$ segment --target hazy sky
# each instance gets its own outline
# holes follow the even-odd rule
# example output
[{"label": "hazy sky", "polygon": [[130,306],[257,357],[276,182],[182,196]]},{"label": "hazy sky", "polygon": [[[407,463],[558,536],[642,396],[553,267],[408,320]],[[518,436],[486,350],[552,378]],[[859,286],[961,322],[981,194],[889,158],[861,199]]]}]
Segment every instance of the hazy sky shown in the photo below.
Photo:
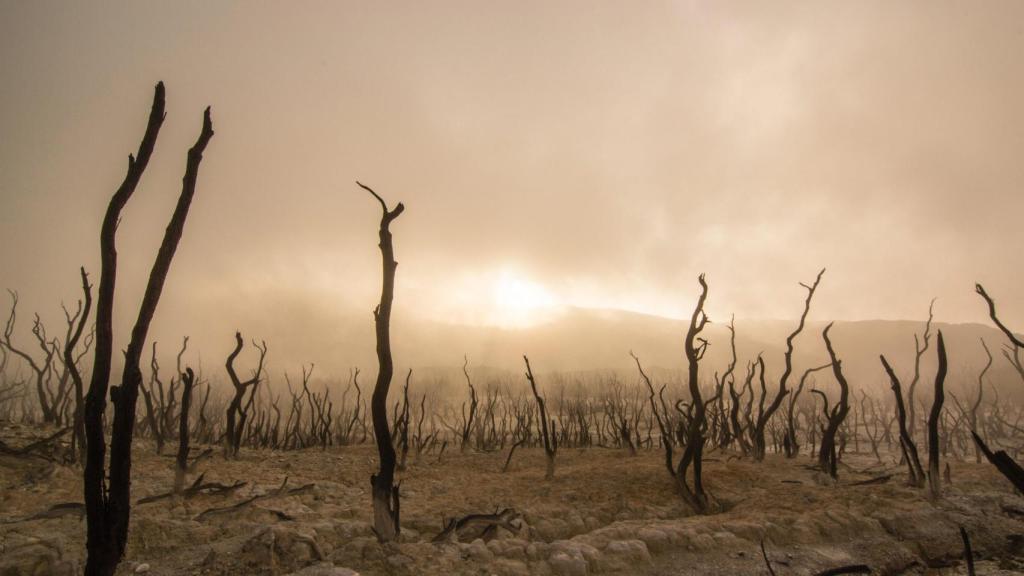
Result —
[{"label": "hazy sky", "polygon": [[1021,224],[1024,208],[1024,4],[1017,2],[425,2],[53,2],[0,0],[0,286],[21,290],[24,316],[35,309],[57,322],[59,301],[77,298],[77,266],[85,263],[98,281],[98,231],[103,211],[141,137],[156,81],[166,81],[169,112],[149,168],[120,225],[119,322],[128,324],[181,184],[186,151],[198,134],[203,107],[212,104],[215,135],[205,155],[192,212],[153,328],[159,335],[199,330],[184,323],[216,319],[227,340],[255,317],[273,316],[300,333],[302,316],[349,314],[366,323],[379,291],[378,205],[353,184],[357,178],[408,209],[393,226],[399,263],[396,314],[462,322],[515,324],[542,319],[549,305],[603,306],[681,317],[693,307],[696,273],[708,273],[713,317],[794,318],[803,295],[796,284],[829,267],[813,312],[816,318],[921,318],[934,295],[942,321],[986,321],[972,282],[983,280],[1013,326],[1024,326]]}]

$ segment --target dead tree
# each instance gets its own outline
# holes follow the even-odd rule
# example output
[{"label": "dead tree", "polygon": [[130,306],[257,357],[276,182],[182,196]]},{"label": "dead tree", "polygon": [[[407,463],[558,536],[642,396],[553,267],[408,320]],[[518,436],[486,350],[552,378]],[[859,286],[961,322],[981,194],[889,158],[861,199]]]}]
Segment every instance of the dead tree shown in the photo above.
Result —
[{"label": "dead tree", "polygon": [[[225,451],[225,458],[234,458],[238,456],[243,433],[251,404],[262,376],[267,347],[265,341],[258,345],[254,340],[253,345],[259,352],[259,361],[252,377],[244,381],[240,379],[234,367],[234,361],[241,352],[243,345],[243,340],[240,332],[236,331],[235,338],[236,343],[235,347],[228,357],[225,366],[235,392],[226,412]],[[246,390],[252,387],[249,402],[243,410],[242,406]]]},{"label": "dead tree", "polygon": [[920,366],[922,357],[926,353],[930,346],[931,334],[931,329],[933,318],[934,298],[929,306],[928,318],[926,322],[924,331],[920,339],[915,332],[915,347],[914,374],[907,391],[907,401],[909,412],[908,430],[911,438],[915,437],[917,424],[915,395],[916,387],[920,380]]},{"label": "dead tree", "polygon": [[[703,310],[709,288],[702,273],[697,279],[702,291],[690,320],[684,343],[684,350],[688,365],[688,384],[691,400],[687,414],[687,421],[685,431],[685,446],[683,454],[676,468],[675,479],[682,497],[699,513],[709,513],[709,502],[703,486],[702,469],[702,456],[705,440],[706,412],[699,385],[699,363],[707,349],[708,341],[699,335],[710,320]],[[692,487],[687,477],[692,468]]]},{"label": "dead tree", "polygon": [[468,417],[465,412],[466,408],[464,403],[462,407],[462,413],[463,427],[461,433],[461,451],[464,452],[468,449],[469,440],[478,406],[478,397],[467,370],[468,362],[468,357],[464,356],[464,363],[462,368],[470,393],[470,399]]},{"label": "dead tree", "polygon": [[774,399],[767,410],[763,410],[764,392],[764,359],[758,358],[761,371],[762,396],[757,418],[753,430],[753,455],[755,460],[762,461],[765,455],[765,428],[768,422],[781,405],[785,396],[790,392],[785,388],[792,371],[792,358],[794,350],[793,341],[803,330],[810,307],[811,302],[825,269],[821,269],[812,285],[808,285],[801,282],[800,286],[808,290],[803,309],[797,328],[786,338],[786,351],[784,355],[784,369],[779,381],[779,389]]},{"label": "dead tree", "polygon": [[909,432],[906,412],[903,399],[900,381],[884,355],[880,355],[880,360],[890,379],[896,402],[896,416],[899,427],[900,442],[903,458],[907,462],[909,475],[909,484],[919,488],[923,487],[925,482],[925,475],[921,464],[916,445]]},{"label": "dead tree", "polygon": [[994,300],[989,296],[981,284],[976,284],[976,292],[986,301],[989,311],[989,315],[998,328],[1004,333],[1009,341],[1009,345],[1004,348],[1003,355],[1007,360],[1016,370],[1022,381],[1024,381],[1024,361],[1021,356],[1024,349],[1024,341],[1001,322],[997,315],[995,304]]},{"label": "dead tree", "polygon": [[541,433],[541,437],[547,460],[545,479],[550,480],[554,478],[555,466],[555,459],[558,447],[558,440],[555,428],[555,423],[554,419],[550,419],[550,429],[548,422],[548,414],[544,398],[539,394],[529,361],[528,357],[524,354],[523,358],[526,365],[526,377],[530,384],[538,409],[538,416]]},{"label": "dead tree", "polygon": [[[978,376],[978,393],[975,401],[972,405],[968,415],[969,425],[971,430],[978,430],[978,411],[983,400],[984,388],[984,379],[993,362],[993,357],[988,347],[983,338],[981,338],[980,342],[986,354],[987,360],[986,364]],[[975,444],[975,456],[976,462],[980,463],[981,459],[981,452],[979,447]]]},{"label": "dead tree", "polygon": [[380,461],[379,473],[371,475],[372,495],[374,511],[374,529],[379,540],[385,542],[397,540],[400,529],[400,519],[399,486],[394,485],[394,473],[396,465],[396,454],[391,441],[387,410],[387,398],[394,370],[390,338],[390,325],[396,268],[390,224],[404,212],[404,204],[398,203],[394,209],[389,210],[384,200],[368,186],[363,185],[357,181],[357,185],[369,192],[381,204],[382,214],[379,229],[379,246],[382,258],[382,291],[379,305],[374,309],[377,354],[379,369],[371,401],[371,415]]},{"label": "dead tree", "polygon": [[818,463],[819,467],[833,478],[837,478],[837,469],[838,459],[835,441],[836,433],[848,414],[849,410],[848,398],[849,394],[849,387],[841,368],[841,362],[836,355],[829,334],[832,324],[831,322],[823,331],[823,338],[832,363],[833,373],[840,387],[840,398],[830,412],[826,403],[826,411],[827,421],[823,431],[819,452]]},{"label": "dead tree", "polygon": [[42,353],[42,359],[38,360],[24,350],[15,346],[11,338],[16,322],[16,311],[19,299],[17,292],[8,290],[12,300],[11,309],[2,337],[2,345],[26,362],[35,376],[35,386],[44,424],[58,424],[58,412],[53,391],[49,387],[49,382],[52,377],[51,369],[56,349],[47,337],[45,328],[41,322],[38,313],[34,318],[33,326],[31,330]]},{"label": "dead tree", "polygon": [[985,456],[988,461],[1000,471],[1014,486],[1018,492],[1024,493],[1024,469],[1011,457],[1004,450],[998,450],[994,452],[990,449],[976,432],[972,430],[972,436],[976,444]]},{"label": "dead tree", "polygon": [[[154,399],[156,388],[156,384],[159,383],[159,365],[157,361],[157,341],[152,342],[151,371],[150,385],[148,391],[145,385],[140,386],[140,390],[143,395],[144,403],[146,410],[146,420],[155,441],[156,450],[157,454],[162,454],[164,442],[164,430],[160,424],[161,420],[158,420],[157,415],[158,410],[162,412],[162,406],[163,402],[161,401],[160,406],[154,406]],[[160,396],[162,400],[163,394],[161,383],[160,388]]]},{"label": "dead tree", "polygon": [[109,389],[114,408],[111,441],[109,484],[106,478],[106,445],[103,426],[110,375],[113,343],[112,314],[117,261],[115,239],[121,211],[134,192],[151,156],[164,116],[165,101],[163,84],[159,83],[156,88],[147,128],[136,156],[129,156],[127,176],[110,201],[101,228],[101,272],[97,302],[95,355],[92,375],[85,405],[85,424],[87,440],[87,456],[84,474],[84,492],[87,522],[87,560],[85,570],[86,576],[112,576],[123,554],[127,541],[130,511],[131,449],[137,397],[142,378],[140,362],[146,336],[182,233],[194,192],[203,153],[213,133],[209,107],[205,110],[202,131],[194,146],[189,150],[182,190],[155,260],[126,352],[122,383]]},{"label": "dead tree", "polygon": [[188,459],[190,439],[189,428],[189,415],[192,392],[195,381],[195,374],[191,368],[187,368],[181,376],[183,384],[179,422],[179,447],[176,458],[176,463],[174,487],[174,492],[180,492],[188,469]]},{"label": "dead tree", "polygon": [[[84,464],[86,451],[86,442],[84,422],[84,385],[82,377],[77,365],[80,358],[75,356],[75,350],[80,340],[92,306],[92,294],[86,271],[83,266],[80,270],[84,299],[84,306],[80,302],[79,309],[75,316],[69,319],[69,324],[77,322],[74,331],[69,332],[69,337],[65,340],[64,355],[64,363],[70,375],[75,393],[75,405],[73,417],[73,430],[78,452],[77,459]],[[87,342],[85,349],[87,351],[89,347]]]},{"label": "dead tree", "polygon": [[814,373],[832,367],[830,363],[805,370],[800,379],[797,388],[790,396],[788,404],[786,428],[783,440],[783,448],[787,458],[793,458],[800,454],[800,445],[797,437],[796,420],[794,412],[797,402],[803,390],[810,375]]},{"label": "dead tree", "polygon": [[929,460],[928,480],[930,497],[934,499],[939,497],[941,486],[940,469],[939,421],[941,417],[944,400],[944,383],[947,372],[947,356],[942,333],[940,329],[937,333],[937,345],[938,367],[935,382],[934,397],[928,423],[928,438]]}]

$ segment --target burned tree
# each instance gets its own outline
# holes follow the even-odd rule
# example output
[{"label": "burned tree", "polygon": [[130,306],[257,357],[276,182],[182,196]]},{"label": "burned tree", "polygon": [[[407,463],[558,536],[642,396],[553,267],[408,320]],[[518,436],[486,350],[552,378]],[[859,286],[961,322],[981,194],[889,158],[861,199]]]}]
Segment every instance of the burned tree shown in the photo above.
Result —
[{"label": "burned tree", "polygon": [[909,414],[908,430],[911,438],[915,437],[917,425],[915,395],[916,387],[920,380],[920,367],[922,358],[929,348],[932,334],[931,329],[933,320],[934,298],[929,305],[928,318],[922,335],[919,339],[918,334],[914,334],[915,346],[914,373],[907,391],[907,407]]},{"label": "burned tree", "polygon": [[157,454],[162,454],[165,434],[165,430],[161,424],[163,419],[158,419],[157,411],[162,411],[162,402],[156,406],[154,404],[154,398],[157,384],[159,383],[161,401],[163,396],[163,389],[162,384],[159,379],[159,365],[157,361],[157,341],[152,342],[151,371],[149,390],[148,391],[145,385],[140,386],[146,410],[146,422],[155,441],[156,450]]},{"label": "burned tree", "polygon": [[[238,457],[243,432],[249,412],[262,376],[267,348],[265,341],[259,344],[254,341],[253,345],[259,352],[259,360],[252,377],[244,381],[240,379],[234,367],[234,362],[241,351],[244,343],[240,332],[236,331],[235,337],[236,345],[227,358],[225,366],[235,392],[226,412],[226,428],[224,440],[225,446],[225,458]],[[244,396],[249,387],[252,387],[248,402],[243,409]]]},{"label": "burned tree", "polygon": [[75,350],[81,337],[92,307],[92,294],[86,271],[83,266],[80,270],[84,300],[84,306],[81,305],[75,316],[69,319],[69,324],[77,322],[75,329],[69,332],[69,337],[65,340],[64,355],[64,363],[70,375],[74,389],[75,397],[75,406],[73,416],[73,423],[74,437],[78,452],[78,460],[84,465],[86,440],[84,422],[84,385],[82,377],[77,365],[79,358],[75,356]]},{"label": "burned tree", "polygon": [[797,439],[797,431],[795,413],[794,411],[799,397],[804,389],[807,381],[811,374],[832,367],[830,363],[805,370],[799,381],[797,388],[790,396],[788,403],[786,429],[784,433],[783,446],[787,458],[794,458],[800,453],[800,445]]},{"label": "burned tree", "polygon": [[899,428],[900,443],[904,461],[907,463],[909,471],[909,484],[919,488],[923,487],[925,482],[925,476],[916,446],[910,434],[907,423],[907,418],[900,381],[884,355],[880,355],[880,360],[890,379],[896,402],[896,416]]},{"label": "burned tree", "polygon": [[127,175],[109,202],[101,228],[101,270],[96,313],[96,338],[93,372],[86,398],[84,420],[87,439],[87,455],[84,476],[84,493],[87,522],[87,561],[85,569],[86,576],[110,576],[114,573],[126,547],[130,513],[131,449],[137,398],[142,379],[140,361],[146,337],[183,230],[194,193],[203,152],[213,135],[210,108],[206,109],[200,135],[188,154],[182,190],[153,265],[127,349],[121,385],[109,388],[114,410],[112,426],[109,483],[106,476],[106,446],[103,425],[110,376],[113,345],[112,314],[117,264],[116,231],[121,212],[134,192],[149,161],[164,117],[165,99],[163,83],[159,83],[156,88],[146,131],[136,156],[129,156]]},{"label": "burned tree", "polygon": [[185,372],[180,375],[183,384],[179,422],[179,447],[176,457],[176,462],[174,486],[174,491],[179,492],[183,486],[185,475],[188,469],[188,460],[190,439],[189,428],[189,413],[191,405],[191,398],[196,376],[191,368],[186,368]]},{"label": "burned tree", "polygon": [[380,302],[374,311],[377,354],[379,369],[371,401],[371,415],[380,461],[379,473],[371,476],[372,496],[374,512],[374,529],[380,542],[394,541],[398,536],[400,529],[399,486],[393,484],[396,464],[396,455],[391,439],[387,410],[387,398],[394,370],[390,339],[390,325],[396,268],[390,224],[404,212],[404,205],[399,203],[391,210],[383,200],[374,190],[356,181],[357,185],[370,193],[381,204],[382,214],[379,229],[379,247],[382,258],[382,288]]},{"label": "burned tree", "polygon": [[[984,393],[984,379],[993,362],[993,357],[988,347],[983,338],[979,340],[986,354],[987,360],[985,365],[977,377],[978,387],[978,393],[974,403],[972,404],[968,417],[970,430],[978,430],[978,411],[981,405]],[[981,459],[981,454],[980,447],[975,444],[975,456],[976,462],[980,463]]]},{"label": "burned tree", "polygon": [[819,450],[818,463],[819,467],[833,478],[837,478],[838,455],[835,441],[838,430],[849,412],[849,387],[841,367],[841,362],[836,355],[829,334],[832,324],[831,322],[823,331],[823,336],[830,359],[834,375],[840,387],[840,398],[830,411],[826,399],[825,410],[827,421],[823,431]]},{"label": "burned tree", "polygon": [[784,369],[779,381],[779,389],[773,401],[766,410],[762,407],[765,397],[765,374],[763,358],[758,357],[760,367],[762,394],[757,417],[753,430],[753,455],[756,461],[763,460],[766,448],[765,443],[765,428],[768,422],[781,405],[785,396],[790,392],[785,388],[792,371],[792,358],[794,350],[793,341],[803,330],[810,307],[811,302],[825,269],[821,269],[812,285],[808,285],[801,282],[800,286],[808,290],[803,309],[797,328],[786,338],[786,351],[784,355]]},{"label": "burned tree", "polygon": [[38,360],[26,351],[16,346],[11,338],[16,322],[19,298],[17,292],[8,290],[12,301],[10,313],[2,335],[1,345],[27,363],[34,375],[36,391],[44,423],[49,424],[58,424],[59,410],[54,393],[49,386],[52,378],[52,365],[56,352],[56,344],[48,339],[45,328],[42,323],[38,314],[35,315],[31,331],[42,354],[42,359]]},{"label": "burned tree", "polygon": [[558,440],[555,428],[555,421],[552,419],[549,426],[548,414],[544,398],[539,394],[529,361],[528,357],[524,354],[523,358],[526,365],[526,377],[530,384],[538,409],[538,416],[541,433],[541,437],[547,460],[545,479],[550,480],[554,478],[555,466],[555,458],[558,447]]},{"label": "burned tree", "polygon": [[[703,309],[709,288],[702,273],[698,278],[701,292],[690,321],[684,343],[684,349],[688,365],[687,379],[691,400],[687,414],[684,452],[676,468],[675,479],[682,497],[699,513],[707,513],[709,509],[709,502],[703,486],[702,469],[702,457],[705,440],[706,412],[699,385],[699,363],[707,349],[708,341],[699,336],[709,320]],[[687,477],[692,467],[692,487]]]},{"label": "burned tree", "polygon": [[930,497],[934,499],[940,495],[941,481],[939,474],[940,458],[939,431],[938,427],[944,401],[944,383],[947,372],[947,358],[942,331],[940,329],[937,334],[937,344],[938,366],[935,382],[934,397],[928,423],[928,438],[929,460],[928,480]]},{"label": "burned tree", "polygon": [[988,307],[990,317],[996,325],[1006,336],[1010,344],[1003,348],[1003,355],[1014,368],[1020,377],[1024,382],[1024,361],[1021,356],[1024,351],[1024,341],[1005,325],[998,317],[994,300],[988,294],[981,284],[976,284],[976,292],[985,300]]},{"label": "burned tree", "polygon": [[468,372],[468,357],[464,355],[464,362],[462,369],[466,382],[470,392],[468,416],[466,413],[466,407],[465,402],[462,406],[462,420],[463,424],[461,434],[461,451],[466,453],[469,443],[470,435],[473,429],[474,420],[477,412],[478,404],[478,399],[476,391],[473,385]]}]

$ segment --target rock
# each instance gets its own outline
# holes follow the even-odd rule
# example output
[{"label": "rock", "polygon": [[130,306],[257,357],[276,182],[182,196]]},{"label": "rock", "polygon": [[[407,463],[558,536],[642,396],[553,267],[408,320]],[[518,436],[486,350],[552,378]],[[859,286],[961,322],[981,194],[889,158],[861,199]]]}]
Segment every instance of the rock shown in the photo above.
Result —
[{"label": "rock", "polygon": [[563,576],[586,576],[588,573],[588,566],[586,560],[581,556],[574,556],[562,551],[555,551],[548,559],[548,563],[556,575]]},{"label": "rock", "polygon": [[605,553],[616,556],[621,560],[625,560],[629,562],[651,562],[650,554],[645,543],[640,540],[621,540],[609,542],[605,549]]},{"label": "rock", "polygon": [[489,572],[499,576],[530,576],[530,571],[525,562],[504,558],[499,558],[488,566]]},{"label": "rock", "polygon": [[469,557],[478,562],[487,563],[493,560],[494,556],[493,552],[487,547],[483,540],[478,538],[468,545],[466,551]]},{"label": "rock", "polygon": [[528,559],[532,561],[541,560],[546,555],[549,548],[548,544],[541,542],[531,542],[526,547],[526,554]]},{"label": "rock", "polygon": [[137,574],[141,574],[149,572],[151,568],[150,564],[146,563],[142,563],[137,565],[134,571]]},{"label": "rock", "polygon": [[647,547],[650,551],[657,552],[664,551],[670,547],[670,540],[668,534],[660,530],[653,528],[642,528],[637,535],[640,540],[644,542]]}]

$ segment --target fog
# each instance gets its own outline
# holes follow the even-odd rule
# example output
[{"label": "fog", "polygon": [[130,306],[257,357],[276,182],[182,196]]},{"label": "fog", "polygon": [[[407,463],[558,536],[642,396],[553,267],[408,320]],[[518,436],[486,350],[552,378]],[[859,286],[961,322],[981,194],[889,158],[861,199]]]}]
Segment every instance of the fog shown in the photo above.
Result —
[{"label": "fog", "polygon": [[[162,79],[168,87],[168,114],[153,160],[119,227],[118,336],[125,336],[180,185],[186,151],[199,132],[203,107],[212,104],[215,135],[205,155],[193,208],[151,334],[170,352],[187,333],[206,363],[220,366],[236,330],[268,341],[275,370],[313,361],[336,373],[372,357],[371,311],[379,296],[378,205],[353,183],[357,178],[408,210],[394,225],[398,267],[395,320],[398,352],[423,348],[418,364],[455,365],[476,337],[443,339],[439,324],[528,332],[582,308],[623,310],[670,318],[686,317],[697,295],[696,274],[706,272],[711,287],[708,309],[712,319],[797,319],[803,294],[797,284],[828,268],[810,315],[815,320],[923,319],[934,296],[937,321],[988,323],[972,283],[984,282],[1009,326],[1024,326],[1019,224],[1023,214],[1024,148],[1024,6],[1018,3],[849,3],[614,3],[610,2],[422,3],[100,3],[1,2],[0,15],[0,286],[20,291],[21,333],[35,310],[56,330],[62,319],[58,303],[76,300],[80,264],[98,280],[98,233],[102,214],[144,129],[154,83]],[[514,363],[524,349],[502,351]]]}]

